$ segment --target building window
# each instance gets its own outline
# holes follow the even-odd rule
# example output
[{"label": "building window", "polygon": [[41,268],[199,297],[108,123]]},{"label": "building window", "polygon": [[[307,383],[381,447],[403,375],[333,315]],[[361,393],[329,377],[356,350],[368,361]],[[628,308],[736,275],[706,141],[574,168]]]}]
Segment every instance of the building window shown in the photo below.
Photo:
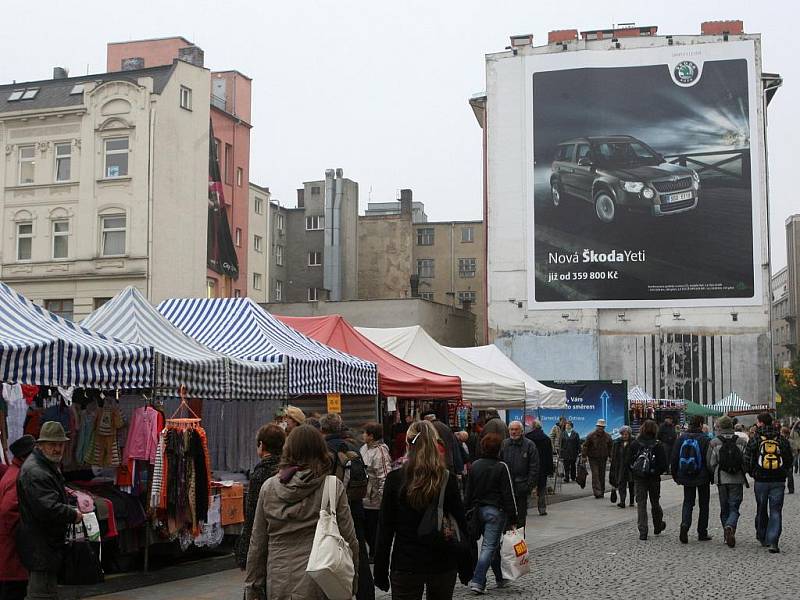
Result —
[{"label": "building window", "polygon": [[21,222],[17,224],[17,261],[29,261],[32,257],[32,250],[33,228],[32,222]]},{"label": "building window", "polygon": [[207,288],[206,292],[207,294],[207,298],[211,299],[212,298],[216,298],[216,280],[208,277],[207,282]]},{"label": "building window", "polygon": [[241,167],[237,167],[236,170],[236,182],[238,187],[241,187],[243,183],[243,170]]},{"label": "building window", "polygon": [[125,137],[123,138],[113,138],[105,140],[105,178],[124,177],[128,175],[129,169],[129,138]]},{"label": "building window", "polygon": [[254,209],[256,214],[263,214],[264,206],[264,199],[260,197],[256,196],[254,200]]},{"label": "building window", "polygon": [[48,299],[44,301],[44,308],[50,312],[65,319],[73,320],[74,316],[74,303],[72,299]]},{"label": "building window", "polygon": [[277,226],[279,234],[282,234],[285,229],[285,218],[283,214],[278,214],[277,217]]},{"label": "building window", "polygon": [[221,157],[220,150],[220,140],[216,138],[215,137],[213,142],[214,146],[214,154],[218,165]]},{"label": "building window", "polygon": [[434,259],[417,259],[417,275],[421,278],[434,278]]},{"label": "building window", "polygon": [[476,292],[472,291],[464,291],[462,292],[458,292],[458,301],[461,306],[466,302],[471,303],[469,304],[474,304],[476,300]]},{"label": "building window", "polygon": [[316,215],[314,216],[306,216],[306,230],[310,231],[315,230],[324,230],[324,215]]},{"label": "building window", "polygon": [[254,246],[254,250],[257,252],[262,252],[263,242],[262,244],[263,240],[262,236],[254,235],[254,240],[253,238]]},{"label": "building window", "polygon": [[241,298],[241,290],[239,289],[235,289],[234,292],[234,298]]},{"label": "building window", "polygon": [[262,282],[262,275],[259,273],[253,273],[253,288],[256,290],[261,290]]},{"label": "building window", "polygon": [[283,255],[284,247],[281,245],[275,245],[275,264],[278,266],[283,266],[284,262],[283,261]]},{"label": "building window", "polygon": [[417,245],[422,246],[428,246],[434,244],[434,228],[419,228],[417,231]]},{"label": "building window", "polygon": [[463,227],[461,230],[461,243],[470,243],[474,242],[474,228],[470,226],[471,227]]},{"label": "building window", "polygon": [[322,253],[320,252],[313,251],[308,253],[308,266],[322,266]]},{"label": "building window", "polygon": [[97,310],[103,306],[111,300],[111,297],[97,297],[93,299],[93,310]]},{"label": "building window", "polygon": [[101,217],[101,233],[102,237],[101,246],[101,256],[117,256],[124,255],[126,251],[126,215],[109,215]]},{"label": "building window", "polygon": [[240,228],[236,228],[235,233],[235,244],[237,247],[241,247],[242,235],[242,229]]},{"label": "building window", "polygon": [[434,292],[419,292],[419,297],[424,300],[430,301],[434,301]]},{"label": "building window", "polygon": [[318,301],[318,289],[316,288],[308,288],[307,293],[307,297],[309,302],[316,301]]},{"label": "building window", "polygon": [[58,182],[65,181],[69,181],[71,176],[71,143],[59,143],[55,145],[55,180]]},{"label": "building window", "polygon": [[19,148],[19,185],[29,184],[33,184],[35,179],[35,167],[36,163],[35,158],[35,146],[32,145],[28,146],[23,146]]},{"label": "building window", "polygon": [[184,86],[180,86],[180,107],[187,110],[192,110],[192,90],[189,88]]},{"label": "building window", "polygon": [[275,301],[280,302],[282,301],[282,294],[283,282],[280,280],[276,280],[275,283]]},{"label": "building window", "polygon": [[70,229],[68,220],[52,221],[52,259],[66,259],[69,255],[69,239]]},{"label": "building window", "polygon": [[458,261],[459,276],[463,278],[471,278],[475,277],[476,267],[476,258],[459,258]]},{"label": "building window", "polygon": [[226,143],[225,146],[224,169],[224,173],[225,183],[230,184],[232,180],[233,172],[233,150],[232,145]]},{"label": "building window", "polygon": [[314,195],[320,195],[320,191],[321,191],[319,186],[312,186],[311,190],[311,194]]}]

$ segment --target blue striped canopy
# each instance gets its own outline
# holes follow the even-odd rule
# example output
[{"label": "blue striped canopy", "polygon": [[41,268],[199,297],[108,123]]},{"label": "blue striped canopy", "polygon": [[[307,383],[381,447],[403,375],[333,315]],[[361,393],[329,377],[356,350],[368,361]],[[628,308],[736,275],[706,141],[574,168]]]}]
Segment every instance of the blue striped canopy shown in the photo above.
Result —
[{"label": "blue striped canopy", "polygon": [[228,400],[232,399],[257,400],[280,399],[286,397],[286,367],[282,364],[268,364],[229,358],[200,344],[171,323],[149,303],[139,290],[133,287],[128,287],[107,303],[87,317],[83,322],[84,326],[107,335],[129,342],[153,347],[155,353],[154,394],[162,396],[178,396],[181,385],[186,385],[188,394],[197,398]]},{"label": "blue striped canopy", "polygon": [[745,411],[752,408],[751,404],[742,399],[734,390],[724,398],[714,403],[713,408],[722,412],[731,411]]},{"label": "blue striped canopy", "polygon": [[201,343],[224,354],[241,359],[269,363],[286,363],[288,370],[288,390],[290,396],[317,395],[332,393],[359,395],[377,395],[377,368],[375,364],[349,355],[309,338],[273,317],[249,298],[230,298],[226,299],[170,299],[161,303],[157,309],[176,326]]},{"label": "blue striped canopy", "polygon": [[92,331],[47,311],[0,282],[0,376],[4,382],[51,386],[73,386],[110,389],[119,388],[150,388],[152,377],[153,352],[149,347],[125,343]]}]

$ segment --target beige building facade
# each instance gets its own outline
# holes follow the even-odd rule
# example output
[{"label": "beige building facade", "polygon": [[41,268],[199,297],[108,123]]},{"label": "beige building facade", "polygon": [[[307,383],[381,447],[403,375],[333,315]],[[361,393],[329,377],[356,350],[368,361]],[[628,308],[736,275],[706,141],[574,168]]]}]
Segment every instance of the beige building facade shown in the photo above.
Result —
[{"label": "beige building facade", "polygon": [[0,248],[0,279],[39,304],[78,321],[129,284],[137,287],[154,303],[173,296],[205,296],[208,173],[210,76],[208,70],[180,61],[166,66],[68,78],[63,70],[55,69],[53,79],[0,86],[0,148],[5,149],[0,162],[0,225],[3,239]]},{"label": "beige building facade", "polygon": [[270,260],[271,256],[270,247],[271,237],[270,232],[271,211],[269,210],[271,203],[271,196],[269,188],[259,186],[251,182],[249,186],[248,219],[248,235],[244,240],[242,235],[233,241],[240,246],[246,243],[248,256],[247,265],[248,297],[257,302],[269,302]]}]

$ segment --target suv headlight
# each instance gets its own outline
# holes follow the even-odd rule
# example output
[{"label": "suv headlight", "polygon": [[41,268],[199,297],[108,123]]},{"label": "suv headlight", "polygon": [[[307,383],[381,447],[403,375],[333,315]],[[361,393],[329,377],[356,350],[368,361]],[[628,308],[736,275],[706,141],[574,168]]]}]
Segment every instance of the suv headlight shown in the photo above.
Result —
[{"label": "suv headlight", "polygon": [[623,188],[628,192],[637,193],[641,192],[644,188],[644,184],[641,182],[622,182]]}]

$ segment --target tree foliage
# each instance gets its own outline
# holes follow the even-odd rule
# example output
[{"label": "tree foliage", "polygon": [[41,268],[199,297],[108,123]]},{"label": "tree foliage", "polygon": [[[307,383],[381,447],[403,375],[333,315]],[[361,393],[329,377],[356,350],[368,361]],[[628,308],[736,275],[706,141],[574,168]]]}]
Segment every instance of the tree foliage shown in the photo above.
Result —
[{"label": "tree foliage", "polygon": [[777,413],[780,418],[792,416],[796,417],[800,416],[800,384],[800,354],[792,362],[788,369],[776,369],[776,391],[782,398],[781,402],[777,404]]}]

